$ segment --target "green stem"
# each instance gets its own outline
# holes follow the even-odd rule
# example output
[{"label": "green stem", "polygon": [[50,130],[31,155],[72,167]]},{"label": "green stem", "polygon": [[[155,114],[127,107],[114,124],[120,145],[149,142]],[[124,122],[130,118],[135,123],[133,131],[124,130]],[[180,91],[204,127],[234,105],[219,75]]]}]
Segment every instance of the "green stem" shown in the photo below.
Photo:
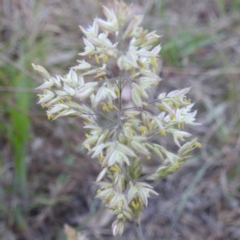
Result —
[{"label": "green stem", "polygon": [[119,81],[120,79],[119,84],[119,112],[121,112],[122,108],[122,74],[123,76],[122,71],[121,69],[120,74]]},{"label": "green stem", "polygon": [[[119,85],[118,83],[119,87],[119,112],[121,115],[122,105],[122,88],[123,72],[125,70],[120,70],[119,77]],[[123,43],[122,32],[122,28],[119,28],[118,40],[119,44],[119,50],[121,53],[122,55],[123,51]]]},{"label": "green stem", "polygon": [[142,230],[141,222],[139,221],[137,222],[136,223],[136,230],[138,237],[139,240],[144,240],[144,238]]}]

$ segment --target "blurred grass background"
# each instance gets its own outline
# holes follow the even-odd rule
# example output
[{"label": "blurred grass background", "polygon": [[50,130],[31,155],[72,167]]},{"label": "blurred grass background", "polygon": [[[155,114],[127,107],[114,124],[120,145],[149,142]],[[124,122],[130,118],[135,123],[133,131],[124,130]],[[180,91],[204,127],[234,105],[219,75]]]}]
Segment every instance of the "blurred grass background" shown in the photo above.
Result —
[{"label": "blurred grass background", "polygon": [[[37,98],[35,89],[42,81],[31,68],[31,62],[45,66],[53,74],[61,74],[76,63],[77,55],[82,49],[82,35],[77,25],[87,26],[95,16],[102,16],[101,4],[111,5],[113,1],[109,0],[98,1],[76,0],[0,0],[0,184],[0,240],[66,240],[62,226],[66,223],[83,232],[91,239],[112,239],[110,225],[112,216],[94,198],[96,189],[92,184],[99,169],[98,164],[87,156],[80,146],[84,138],[79,120],[73,119],[61,119],[55,122],[48,121],[43,110],[36,104]],[[135,13],[146,12],[144,26],[151,30],[156,30],[162,37],[161,63],[162,67],[160,74],[164,80],[159,89],[165,91],[192,86],[190,95],[198,110],[197,120],[204,125],[192,130],[203,146],[186,165],[175,174],[157,183],[155,188],[161,195],[151,200],[143,215],[143,225],[145,238],[150,240],[167,239],[212,240],[219,239],[234,240],[240,239],[240,106],[240,0],[205,0],[201,1],[187,0],[164,0],[148,1],[134,0],[135,5],[134,9]],[[137,239],[136,234],[129,223],[121,239]]]}]

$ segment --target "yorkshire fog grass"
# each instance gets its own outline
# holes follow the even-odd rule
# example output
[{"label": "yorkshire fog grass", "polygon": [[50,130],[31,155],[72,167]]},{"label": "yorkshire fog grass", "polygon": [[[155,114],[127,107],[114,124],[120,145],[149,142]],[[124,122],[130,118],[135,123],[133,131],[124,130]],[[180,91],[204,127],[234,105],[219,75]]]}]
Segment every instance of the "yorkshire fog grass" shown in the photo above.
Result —
[{"label": "yorkshire fog grass", "polygon": [[[64,224],[68,224],[76,234],[79,230],[90,239],[113,239],[110,229],[113,218],[95,198],[96,188],[93,184],[99,172],[99,166],[96,160],[90,158],[81,146],[84,139],[82,126],[79,120],[70,118],[49,122],[40,107],[36,105],[37,101],[35,87],[41,84],[42,79],[35,74],[31,68],[31,62],[45,66],[54,74],[65,75],[70,66],[76,65],[77,53],[83,51],[82,34],[78,27],[80,23],[84,28],[97,16],[104,19],[101,4],[112,9],[112,0],[96,1],[75,0],[51,1],[47,0],[33,1],[2,0],[0,6],[0,120],[0,239],[66,239],[64,232]],[[134,0],[134,14],[146,14],[142,25],[150,31],[156,30],[161,37],[162,47],[159,58],[161,67],[157,70],[163,80],[156,92],[166,92],[191,86],[189,96],[195,103],[195,109],[198,109],[197,119],[202,125],[188,130],[195,135],[202,144],[202,148],[179,170],[153,185],[159,196],[151,199],[142,216],[143,235],[147,239],[239,239],[239,150],[239,127],[240,123],[239,106],[240,77],[239,62],[240,0],[228,1],[205,1],[179,0],[146,1]],[[124,233],[120,239],[138,239],[132,225],[126,224]],[[143,174],[148,174],[158,166],[154,163],[145,162],[142,169]],[[27,191],[19,186],[28,185]],[[21,153],[22,158],[16,158]]]},{"label": "yorkshire fog grass", "polygon": [[[192,110],[193,105],[186,95],[191,88],[178,89],[167,93],[163,92],[158,94],[155,98],[149,98],[152,88],[157,86],[161,80],[156,71],[158,64],[158,58],[161,45],[153,46],[160,38],[155,31],[149,32],[141,26],[144,15],[132,15],[132,6],[128,6],[123,2],[115,1],[113,10],[103,6],[103,10],[106,20],[95,18],[92,26],[85,29],[79,26],[84,35],[83,39],[85,46],[83,51],[77,55],[90,58],[78,60],[78,65],[71,67],[68,73],[63,76],[57,75],[53,78],[46,69],[39,65],[32,64],[33,68],[43,76],[45,82],[36,89],[42,90],[44,94],[38,94],[40,104],[47,109],[47,118],[54,120],[66,116],[82,118],[86,132],[86,139],[82,144],[93,158],[97,158],[102,169],[95,182],[99,187],[96,197],[101,199],[105,205],[117,216],[112,225],[113,235],[122,235],[126,220],[135,221],[141,225],[141,213],[147,205],[151,194],[158,195],[146,181],[159,179],[173,173],[189,159],[193,150],[202,145],[195,139],[188,141],[184,140],[192,135],[184,130],[185,125],[197,126],[201,124],[195,122],[195,116],[197,112]],[[150,160],[154,154],[159,158],[160,164],[152,173],[140,178],[142,174],[142,162],[146,159]],[[153,143],[151,139],[156,137],[165,138],[166,135],[172,135],[173,141],[179,149],[177,153],[173,153],[157,142]],[[123,102],[125,88],[130,88],[131,100],[130,107]],[[154,114],[147,109],[150,107],[158,109],[158,114]],[[108,126],[101,125],[101,118],[107,121]],[[143,235],[139,229],[139,238],[143,240]],[[95,61],[90,60],[94,55]],[[89,76],[89,82],[85,81]]]}]

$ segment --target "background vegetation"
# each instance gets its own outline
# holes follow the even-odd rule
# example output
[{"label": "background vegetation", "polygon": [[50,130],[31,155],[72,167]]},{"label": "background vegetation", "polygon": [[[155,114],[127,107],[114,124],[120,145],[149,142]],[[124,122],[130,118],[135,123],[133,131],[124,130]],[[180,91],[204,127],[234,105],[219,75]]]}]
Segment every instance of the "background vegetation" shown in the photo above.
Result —
[{"label": "background vegetation", "polygon": [[[53,74],[61,74],[76,63],[77,54],[82,48],[82,35],[77,25],[87,26],[95,16],[102,16],[101,4],[111,5],[113,0],[92,1],[80,0],[0,0],[0,188],[0,240],[65,240],[63,224],[67,224],[82,232],[90,239],[113,239],[110,227],[112,217],[94,197],[96,188],[93,184],[99,168],[97,162],[86,155],[81,146],[83,140],[82,127],[78,119],[63,119],[53,122],[48,121],[43,110],[37,105],[36,88],[42,81],[31,68],[31,62],[45,66]],[[135,0],[134,11],[138,13],[146,12],[144,23],[149,30],[155,30],[162,35],[161,68],[159,72],[164,80],[161,84],[160,92],[192,86],[190,96],[199,110],[197,118],[203,125],[192,130],[202,144],[202,149],[178,172],[155,184],[155,189],[160,193],[159,197],[152,199],[142,218],[145,238],[151,240],[165,239],[214,240],[221,239],[236,240],[240,238],[240,112],[240,0],[166,0],[146,1]],[[124,234],[120,239],[138,239],[130,222]],[[147,165],[145,171],[155,166]]]}]

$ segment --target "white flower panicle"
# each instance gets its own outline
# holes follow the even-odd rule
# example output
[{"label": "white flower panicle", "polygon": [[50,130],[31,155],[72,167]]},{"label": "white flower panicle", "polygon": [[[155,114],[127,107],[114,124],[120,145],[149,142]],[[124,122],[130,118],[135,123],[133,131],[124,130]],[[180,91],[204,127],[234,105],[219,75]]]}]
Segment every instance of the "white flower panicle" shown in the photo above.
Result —
[{"label": "white flower panicle", "polygon": [[[162,79],[156,74],[157,61],[161,47],[160,45],[151,46],[161,37],[154,32],[149,32],[140,26],[144,16],[140,15],[131,17],[131,7],[122,2],[115,1],[115,9],[109,9],[103,5],[103,11],[106,19],[95,18],[92,26],[86,28],[79,26],[84,35],[83,40],[85,47],[83,52],[78,54],[86,58],[78,61],[78,65],[71,67],[68,73],[64,76],[51,76],[46,69],[38,65],[33,64],[33,68],[43,76],[45,82],[37,88],[44,93],[38,95],[40,99],[38,103],[47,109],[47,117],[52,120],[66,116],[79,116],[83,121],[86,132],[86,140],[82,143],[91,156],[98,159],[102,169],[95,182],[99,187],[96,197],[101,199],[108,208],[116,215],[116,220],[112,223],[113,235],[122,234],[124,230],[124,223],[128,220],[135,220],[139,219],[144,206],[148,206],[148,200],[151,195],[159,195],[144,180],[156,180],[174,172],[191,156],[191,152],[200,145],[196,139],[182,143],[192,135],[184,130],[185,125],[199,125],[195,120],[196,111],[192,111],[193,105],[185,96],[191,88],[186,88],[168,93],[160,93],[155,100],[149,102],[152,87],[156,87]],[[141,174],[141,162],[158,157],[161,163],[152,174],[140,178]],[[177,153],[172,152],[156,142],[156,135],[164,139],[166,135],[171,135],[173,141],[179,149]],[[123,99],[123,91],[125,87],[130,88],[132,107],[127,106]],[[156,109],[157,115],[151,113],[148,106]]]}]

